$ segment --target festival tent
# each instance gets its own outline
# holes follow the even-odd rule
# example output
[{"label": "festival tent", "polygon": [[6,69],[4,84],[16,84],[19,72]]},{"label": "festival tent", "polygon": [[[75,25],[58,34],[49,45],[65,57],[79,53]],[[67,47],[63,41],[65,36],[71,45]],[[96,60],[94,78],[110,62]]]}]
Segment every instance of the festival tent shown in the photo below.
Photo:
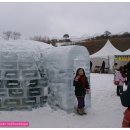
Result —
[{"label": "festival tent", "polygon": [[109,39],[108,40],[102,49],[101,49],[97,52],[91,55],[90,57],[93,58],[97,57],[108,58],[108,56],[112,56],[116,54],[121,54],[121,51],[120,51],[114,47],[111,43]]},{"label": "festival tent", "polygon": [[117,68],[120,68],[118,67],[123,66],[127,64],[128,62],[129,60],[130,62],[130,49],[127,50],[118,55],[115,55],[114,60],[115,63],[117,63]]},{"label": "festival tent", "polygon": [[127,50],[122,53],[122,54],[126,55],[130,55],[130,49]]},{"label": "festival tent", "polygon": [[92,71],[96,71],[99,72],[103,61],[105,61],[105,67],[108,73],[108,69],[110,71],[112,71],[114,63],[114,55],[118,55],[121,54],[121,51],[120,51],[114,47],[111,43],[109,39],[108,39],[106,43],[102,49],[101,49],[97,52],[91,55],[90,57],[93,64],[92,69]]}]

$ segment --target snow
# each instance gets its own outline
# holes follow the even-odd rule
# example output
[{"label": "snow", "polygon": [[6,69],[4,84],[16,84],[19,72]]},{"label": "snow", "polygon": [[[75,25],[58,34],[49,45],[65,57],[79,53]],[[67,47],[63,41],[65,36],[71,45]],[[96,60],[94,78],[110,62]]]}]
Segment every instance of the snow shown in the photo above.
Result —
[{"label": "snow", "polygon": [[79,128],[81,127],[94,128],[120,128],[122,123],[123,115],[123,113],[125,109],[121,104],[120,99],[116,94],[116,86],[114,86],[113,81],[114,76],[110,74],[91,74],[91,80],[92,104],[91,108],[87,108],[87,115],[81,116],[74,113],[67,113],[61,110],[56,111],[52,109],[47,105],[45,107],[37,109],[33,109],[32,111],[1,111],[0,114],[0,121],[29,121],[30,127],[41,127],[39,128],[47,127],[51,128],[56,127],[61,127],[59,128],[67,127],[71,127],[71,128],[75,127]]},{"label": "snow", "polygon": [[100,34],[94,34],[93,36],[89,34],[83,34],[81,37],[73,36],[70,37],[70,40],[74,42],[84,42],[84,40],[89,39],[98,35]]},{"label": "snow", "polygon": [[1,48],[0,46],[0,51],[11,51],[15,52],[22,51],[27,51],[31,52],[36,51],[40,49],[48,48],[53,47],[51,45],[41,42],[29,40],[11,40],[7,41],[3,40],[0,40],[0,44]]},{"label": "snow", "polygon": [[[50,104],[52,105],[53,101],[55,106],[55,101],[58,101],[58,105],[65,110],[64,108],[68,109],[68,105],[71,109],[74,107],[73,98],[75,98],[74,93],[74,88],[72,85],[73,74],[79,66],[84,68],[87,75],[89,78],[89,56],[88,51],[86,54],[86,49],[83,47],[72,46],[66,47],[59,47],[55,48],[49,45],[42,43],[33,41],[21,40],[19,41],[0,41],[1,46],[0,50],[3,54],[9,52],[21,52],[21,61],[26,63],[27,62],[33,60],[29,58],[26,58],[30,55],[27,52],[31,54],[33,53],[37,57],[42,59],[38,59],[38,67],[48,67],[49,71],[49,86],[58,96],[54,98],[51,94],[51,103],[46,104],[46,106],[40,108],[34,109],[31,111],[0,111],[0,121],[29,121],[31,127],[79,127],[77,128],[84,127],[121,127],[121,124],[123,116],[123,111],[126,109],[121,105],[119,97],[116,96],[116,88],[113,84],[113,79],[114,79],[113,75],[107,74],[91,74],[90,78],[91,92],[91,98],[90,100],[90,95],[86,95],[86,106],[89,106],[91,101],[91,108],[87,108],[88,115],[80,116],[73,112],[68,113],[60,109],[51,109]],[[49,88],[45,87],[43,92],[46,97]],[[35,93],[39,93],[40,89],[37,90],[33,89],[34,90],[29,92],[32,94]],[[30,64],[24,65],[26,66],[21,66],[21,68],[28,68]],[[25,100],[24,102],[35,102],[35,100]],[[12,55],[12,60],[16,61],[15,55]],[[17,75],[17,71],[13,71],[13,76]],[[17,104],[17,98],[11,101]],[[12,94],[16,93],[16,91],[11,91]],[[22,74],[27,78],[26,73]],[[41,84],[45,80],[40,80]],[[9,58],[5,55],[4,59]],[[32,75],[32,71],[30,71],[29,74]],[[15,82],[13,83],[17,85],[19,83]],[[11,64],[11,66],[15,66],[15,64]],[[22,93],[22,91],[18,91],[18,93]],[[28,84],[28,81],[23,84]],[[5,91],[1,94],[6,94]],[[10,67],[9,65],[4,67]],[[71,102],[68,102],[70,98]],[[66,86],[63,88],[64,84]],[[68,91],[71,93],[66,93]],[[46,65],[44,62],[45,59]],[[27,61],[25,62],[25,58]]]}]

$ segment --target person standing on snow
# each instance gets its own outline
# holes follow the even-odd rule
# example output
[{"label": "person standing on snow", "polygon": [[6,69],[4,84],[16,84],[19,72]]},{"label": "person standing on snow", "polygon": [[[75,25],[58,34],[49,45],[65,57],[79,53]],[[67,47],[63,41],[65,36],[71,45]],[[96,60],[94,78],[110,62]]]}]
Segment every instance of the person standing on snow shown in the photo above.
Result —
[{"label": "person standing on snow", "polygon": [[90,72],[92,72],[92,68],[93,64],[91,60],[90,62]]},{"label": "person standing on snow", "polygon": [[[130,128],[130,106],[128,106],[128,108],[125,110],[125,112],[124,112],[124,118],[123,118],[122,126],[123,128],[128,128],[128,127]],[[130,95],[130,61],[128,62],[128,64],[127,64],[127,82],[128,82],[128,87],[127,87],[127,91],[129,95]],[[130,99],[128,99],[128,102]],[[129,96],[130,97],[130,96]]]},{"label": "person standing on snow", "polygon": [[85,98],[86,92],[89,93],[90,93],[90,89],[87,77],[86,78],[85,72],[83,68],[79,68],[76,73],[75,77],[73,81],[73,86],[75,86],[75,95],[77,99],[78,103],[77,111],[79,115],[80,114],[81,115],[86,114],[85,109],[84,111],[85,103]]},{"label": "person standing on snow", "polygon": [[118,64],[116,63],[114,63],[113,68],[113,72],[115,72],[118,68]]},{"label": "person standing on snow", "polygon": [[101,73],[105,73],[105,61],[103,61],[102,64],[101,69]]},{"label": "person standing on snow", "polygon": [[127,65],[127,78],[128,88],[127,88],[129,92],[130,90],[130,60]]},{"label": "person standing on snow", "polygon": [[117,82],[116,86],[117,84],[117,96],[120,96],[121,93],[123,93],[123,86],[126,80],[126,76],[124,72],[123,73],[124,68],[121,66],[115,73],[115,81]]}]

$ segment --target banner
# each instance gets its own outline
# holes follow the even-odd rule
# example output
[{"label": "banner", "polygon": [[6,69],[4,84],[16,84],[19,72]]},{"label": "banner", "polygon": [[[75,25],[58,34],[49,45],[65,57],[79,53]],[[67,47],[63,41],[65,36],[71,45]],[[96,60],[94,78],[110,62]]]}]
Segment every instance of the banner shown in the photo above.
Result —
[{"label": "banner", "polygon": [[124,61],[130,61],[130,55],[116,55],[115,58],[115,60]]}]

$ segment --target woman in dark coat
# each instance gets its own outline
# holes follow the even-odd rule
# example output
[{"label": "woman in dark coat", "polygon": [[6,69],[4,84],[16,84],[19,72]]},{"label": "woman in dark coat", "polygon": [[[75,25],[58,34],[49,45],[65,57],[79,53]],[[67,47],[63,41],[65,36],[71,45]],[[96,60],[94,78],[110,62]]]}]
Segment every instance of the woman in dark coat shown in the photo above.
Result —
[{"label": "woman in dark coat", "polygon": [[[129,127],[130,129],[130,106],[127,106],[129,107],[125,110],[124,115],[123,122],[122,123],[122,127],[127,127],[128,128]],[[130,60],[127,65],[127,78],[128,86],[127,91],[130,96]],[[130,101],[129,97],[130,97],[129,95],[128,99],[128,103]]]},{"label": "woman in dark coat", "polygon": [[129,93],[130,91],[130,60],[127,65],[127,76],[128,88]]},{"label": "woman in dark coat", "polygon": [[75,95],[77,98],[78,103],[77,112],[82,115],[82,114],[86,114],[86,112],[84,110],[85,104],[85,100],[84,102],[85,98],[86,92],[89,93],[90,89],[87,77],[86,76],[83,68],[79,68],[76,73],[76,75],[73,82],[73,86],[75,86]]}]

